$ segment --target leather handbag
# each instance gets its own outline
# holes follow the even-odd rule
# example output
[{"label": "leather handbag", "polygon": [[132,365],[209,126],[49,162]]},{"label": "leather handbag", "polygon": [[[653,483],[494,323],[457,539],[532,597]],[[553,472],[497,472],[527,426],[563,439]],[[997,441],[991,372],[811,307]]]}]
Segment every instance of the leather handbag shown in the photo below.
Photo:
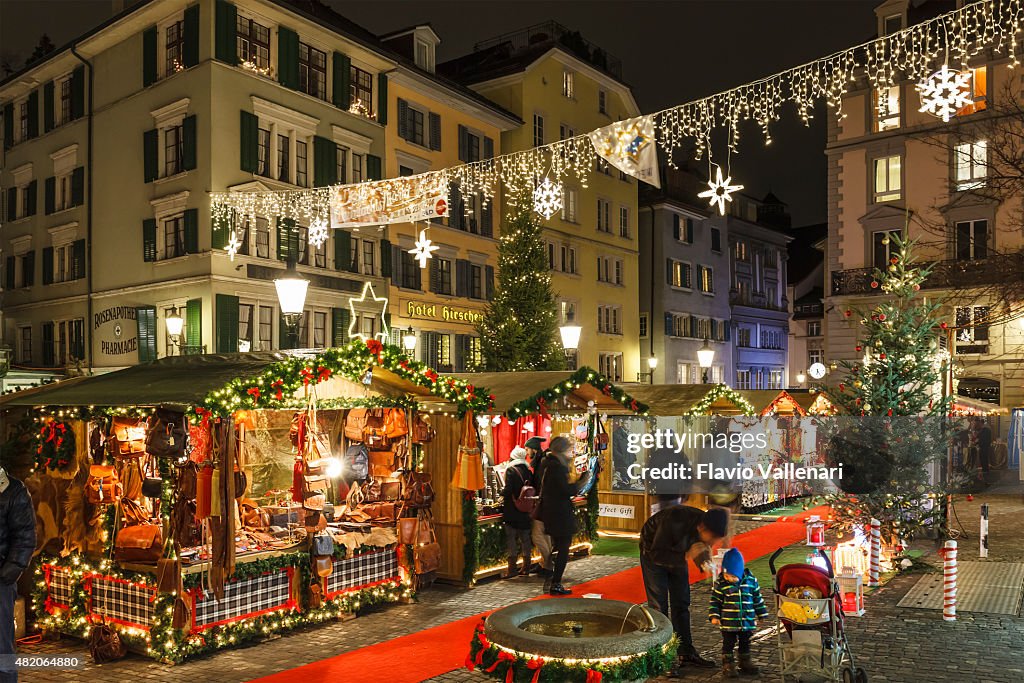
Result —
[{"label": "leather handbag", "polygon": [[384,409],[371,409],[367,417],[363,431],[364,441],[370,449],[386,449],[388,441],[385,432]]},{"label": "leather handbag", "polygon": [[124,527],[149,524],[149,515],[146,510],[139,505],[136,501],[126,497],[122,497],[119,502]]},{"label": "leather handbag", "polygon": [[423,415],[418,412],[414,414],[412,429],[412,439],[414,443],[427,443],[433,440],[436,434],[434,429]]},{"label": "leather handbag", "polygon": [[183,412],[173,410],[165,408],[157,408],[150,420],[145,443],[147,452],[157,457],[170,458],[178,458],[184,454],[187,443],[189,428],[187,420]]},{"label": "leather handbag", "polygon": [[153,524],[139,524],[123,528],[117,533],[113,554],[115,559],[120,561],[154,563],[162,556],[163,545],[161,527]]},{"label": "leather handbag", "polygon": [[183,465],[177,468],[177,484],[179,498],[185,500],[192,500],[196,498],[197,492],[198,465],[190,460]]},{"label": "leather handbag", "polygon": [[333,554],[335,547],[333,536],[329,533],[318,533],[312,536],[311,550],[311,554],[316,555],[330,556]]},{"label": "leather handbag", "polygon": [[[419,575],[434,572],[440,567],[441,555],[441,545],[437,543],[432,526],[429,526],[429,541],[420,543],[414,546],[413,550],[415,573]],[[425,520],[417,517],[418,524],[422,524]],[[420,536],[419,530],[417,530],[417,537]]]},{"label": "leather handbag", "polygon": [[360,488],[366,502],[375,502],[380,500],[381,492],[381,484],[379,480],[375,479],[371,479]]},{"label": "leather handbag", "polygon": [[123,487],[114,466],[100,465],[90,465],[90,472],[85,489],[87,501],[95,505],[103,505],[117,503],[123,494]]},{"label": "leather handbag", "polygon": [[391,476],[394,470],[394,457],[391,451],[371,451],[368,453],[369,471],[370,476],[380,478],[386,478]]},{"label": "leather handbag", "polygon": [[362,442],[364,438],[364,429],[366,426],[368,415],[368,410],[364,408],[354,408],[349,410],[345,419],[344,434],[346,438],[353,441]]},{"label": "leather handbag", "polygon": [[135,418],[116,416],[112,418],[110,434],[106,444],[112,454],[119,457],[141,457],[145,452],[146,429],[143,418]]},{"label": "leather handbag", "polygon": [[407,472],[406,501],[407,506],[416,508],[429,507],[432,505],[435,495],[432,485],[432,478],[429,473],[419,472]]},{"label": "leather handbag", "polygon": [[156,499],[160,499],[162,495],[162,489],[163,481],[161,477],[146,477],[143,482],[142,487],[142,494],[149,498]]},{"label": "leather handbag", "polygon": [[98,664],[113,661],[123,658],[127,652],[127,646],[121,639],[116,631],[105,623],[92,625],[89,635],[89,651],[94,663]]},{"label": "leather handbag", "polygon": [[380,483],[380,492],[379,499],[383,501],[398,501],[401,497],[401,481],[385,481]]},{"label": "leather handbag", "polygon": [[431,519],[429,515],[421,511],[414,517],[401,517],[397,522],[399,542],[404,545],[416,545],[424,543],[428,543],[434,538]]},{"label": "leather handbag", "polygon": [[332,556],[328,555],[318,555],[314,557],[314,562],[317,575],[321,578],[326,578],[332,574],[334,565]]},{"label": "leather handbag", "polygon": [[321,531],[327,528],[328,523],[326,517],[321,511],[313,510],[306,510],[304,517],[304,526],[308,533],[312,533],[317,531]]},{"label": "leather handbag", "polygon": [[324,458],[319,458],[321,459],[305,460],[306,474],[309,475],[326,475],[327,470],[328,460]]},{"label": "leather handbag", "polygon": [[321,511],[325,508],[326,499],[324,495],[320,494],[314,494],[305,497],[303,503],[303,507],[307,510]]},{"label": "leather handbag", "polygon": [[307,475],[303,476],[303,484],[305,495],[311,495],[318,492],[325,492],[330,489],[330,485],[326,475]]},{"label": "leather handbag", "polygon": [[405,409],[401,408],[390,408],[385,411],[384,422],[384,435],[389,439],[396,439],[405,436],[409,431],[407,422]]}]

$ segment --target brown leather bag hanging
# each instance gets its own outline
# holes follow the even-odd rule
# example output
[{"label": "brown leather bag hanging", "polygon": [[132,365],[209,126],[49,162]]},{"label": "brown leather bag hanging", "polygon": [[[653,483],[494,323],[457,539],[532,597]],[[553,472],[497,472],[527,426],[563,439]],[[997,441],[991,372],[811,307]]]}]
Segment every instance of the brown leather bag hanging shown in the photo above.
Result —
[{"label": "brown leather bag hanging", "polygon": [[146,429],[144,419],[121,416],[113,416],[111,424],[111,428],[107,442],[107,447],[114,456],[139,458],[145,453],[145,445]]},{"label": "brown leather bag hanging", "polygon": [[[437,543],[432,526],[430,526],[429,537],[429,541],[425,543],[416,544],[413,549],[415,573],[419,575],[435,572],[440,566],[441,556],[441,546]],[[422,519],[418,518],[418,522],[422,523]],[[419,531],[416,536],[420,536]]]},{"label": "brown leather bag hanging", "polygon": [[163,554],[163,543],[160,525],[146,524],[138,524],[122,528],[117,534],[113,554],[118,561],[131,562],[156,563]]},{"label": "brown leather bag hanging", "polygon": [[362,408],[354,408],[349,410],[345,419],[344,434],[347,439],[358,442],[362,442],[364,438],[364,432],[367,422],[369,410]]},{"label": "brown leather bag hanging", "polygon": [[149,514],[136,501],[126,497],[122,497],[119,502],[121,510],[122,525],[126,527],[137,525],[149,524]]},{"label": "brown leather bag hanging", "polygon": [[398,501],[401,497],[401,481],[386,481],[381,482],[379,499],[383,501]]},{"label": "brown leather bag hanging", "polygon": [[114,629],[105,623],[93,625],[90,631],[89,638],[89,651],[94,663],[98,664],[123,658],[127,652],[127,647]]},{"label": "brown leather bag hanging", "polygon": [[397,439],[406,435],[409,431],[406,416],[406,412],[404,408],[390,408],[385,411],[384,422],[384,435],[389,439]]},{"label": "brown leather bag hanging", "polygon": [[117,503],[123,493],[123,487],[114,466],[100,465],[91,465],[89,476],[85,486],[86,500],[93,505],[104,505]]},{"label": "brown leather bag hanging", "polygon": [[427,420],[420,412],[416,412],[413,417],[412,432],[412,442],[421,444],[431,442],[436,434],[434,429]]},{"label": "brown leather bag hanging", "polygon": [[179,500],[194,500],[197,495],[198,465],[190,460],[183,465],[177,468],[177,488]]},{"label": "brown leather bag hanging", "polygon": [[366,422],[363,432],[364,438],[364,442],[370,450],[386,450],[388,446],[388,440],[385,434],[384,409],[375,408],[370,410]]},{"label": "brown leather bag hanging", "polygon": [[406,475],[406,506],[415,508],[430,507],[434,499],[435,495],[432,485],[432,478],[429,473],[421,472],[408,472]]}]

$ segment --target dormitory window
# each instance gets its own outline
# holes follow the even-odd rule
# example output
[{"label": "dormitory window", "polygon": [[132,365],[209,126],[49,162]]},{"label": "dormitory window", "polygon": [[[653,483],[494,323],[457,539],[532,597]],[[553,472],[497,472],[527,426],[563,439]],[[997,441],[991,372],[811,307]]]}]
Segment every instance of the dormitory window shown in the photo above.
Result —
[{"label": "dormitory window", "polygon": [[360,103],[368,115],[372,115],[373,108],[372,104],[373,86],[371,74],[355,66],[351,66],[351,76],[350,80],[351,96],[353,107]]},{"label": "dormitory window", "polygon": [[250,65],[258,69],[268,69],[270,65],[270,29],[252,20],[238,15],[237,19],[236,38],[238,58],[243,65]]},{"label": "dormitory window", "polygon": [[900,124],[900,85],[889,86],[874,91],[875,116],[875,131],[884,131],[898,128]]},{"label": "dormitory window", "polygon": [[879,158],[874,160],[874,202],[883,202],[901,199],[901,157],[896,155]]},{"label": "dormitory window", "polygon": [[955,153],[956,165],[956,190],[963,191],[984,186],[987,174],[987,141],[982,140],[974,142],[960,143],[956,145]]},{"label": "dormitory window", "polygon": [[183,60],[184,36],[184,20],[178,20],[167,26],[166,33],[166,74],[170,75],[184,68]]},{"label": "dormitory window", "polygon": [[303,92],[322,100],[326,100],[327,95],[326,84],[327,69],[326,64],[326,53],[304,43],[299,42],[299,89]]}]

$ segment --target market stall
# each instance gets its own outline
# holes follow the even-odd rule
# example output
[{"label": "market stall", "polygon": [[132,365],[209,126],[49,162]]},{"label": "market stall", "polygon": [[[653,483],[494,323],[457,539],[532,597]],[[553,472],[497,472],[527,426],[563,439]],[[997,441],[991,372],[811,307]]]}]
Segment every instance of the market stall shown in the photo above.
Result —
[{"label": "market stall", "polygon": [[[764,431],[768,445],[766,449],[744,454],[742,464],[749,467],[766,466],[778,466],[789,463],[800,466],[814,461],[817,455],[816,430],[813,421],[804,419],[808,413],[794,395],[784,390],[740,390],[739,393],[753,405],[759,420],[758,428]],[[747,512],[760,512],[787,504],[790,500],[810,494],[806,484],[788,479],[768,479],[756,478],[742,483],[741,509]]]},{"label": "market stall", "polygon": [[[436,474],[438,497],[434,511],[434,521],[444,551],[438,577],[469,585],[482,578],[498,574],[507,568],[507,556],[501,514],[501,492],[504,486],[504,466],[513,447],[524,444],[531,436],[553,437],[567,434],[574,442],[577,477],[586,469],[597,467],[599,454],[607,452],[606,424],[610,417],[641,414],[647,407],[588,367],[573,371],[552,371],[456,374],[456,378],[470,386],[487,386],[495,399],[490,410],[477,413],[475,425],[482,453],[480,487],[470,489],[444,486],[455,472],[444,469],[453,465],[431,460],[429,453],[425,465]],[[589,550],[595,527],[598,502],[596,486],[577,498],[576,506],[580,531],[573,543],[573,551]],[[446,438],[457,444],[464,428],[455,418],[434,419],[439,439]]]},{"label": "market stall", "polygon": [[434,441],[429,415],[463,415],[489,406],[489,397],[408,358],[396,347],[355,340],[344,347],[299,354],[244,354],[174,357],[3,401],[3,408],[34,407],[27,421],[36,453],[36,468],[29,482],[42,524],[35,605],[42,628],[86,637],[97,621],[112,626],[129,645],[160,660],[173,661],[302,625],[351,615],[363,605],[404,600],[436,575],[440,550],[429,525],[433,490],[424,462],[449,460],[455,453],[435,454],[447,444]]}]

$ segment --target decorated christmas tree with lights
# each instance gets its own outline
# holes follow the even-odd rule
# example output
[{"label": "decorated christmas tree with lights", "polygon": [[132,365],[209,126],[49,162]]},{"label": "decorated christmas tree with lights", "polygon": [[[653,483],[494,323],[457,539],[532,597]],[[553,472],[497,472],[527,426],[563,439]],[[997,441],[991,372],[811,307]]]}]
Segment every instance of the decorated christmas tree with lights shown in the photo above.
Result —
[{"label": "decorated christmas tree with lights", "polygon": [[511,212],[502,231],[498,249],[498,276],[493,300],[489,303],[479,327],[484,369],[490,371],[552,370],[564,368],[564,356],[560,348],[557,310],[541,226],[533,212],[532,203],[528,197],[517,197],[511,203]]},{"label": "decorated christmas tree with lights", "polygon": [[851,417],[834,418],[826,453],[833,464],[843,463],[844,473],[839,493],[830,501],[837,524],[842,531],[861,524],[865,529],[873,518],[880,520],[883,538],[893,545],[943,521],[938,504],[948,484],[942,482],[934,465],[946,458],[950,432],[945,422],[951,397],[943,396],[942,380],[948,370],[948,357],[937,342],[943,325],[937,320],[941,303],[923,296],[920,290],[931,269],[915,265],[912,241],[893,234],[882,241],[890,247],[891,256],[884,270],[875,269],[870,286],[885,296],[869,312],[845,310],[845,318],[859,318],[860,332],[856,349],[861,360],[843,362],[844,381],[832,390],[837,401]]}]

